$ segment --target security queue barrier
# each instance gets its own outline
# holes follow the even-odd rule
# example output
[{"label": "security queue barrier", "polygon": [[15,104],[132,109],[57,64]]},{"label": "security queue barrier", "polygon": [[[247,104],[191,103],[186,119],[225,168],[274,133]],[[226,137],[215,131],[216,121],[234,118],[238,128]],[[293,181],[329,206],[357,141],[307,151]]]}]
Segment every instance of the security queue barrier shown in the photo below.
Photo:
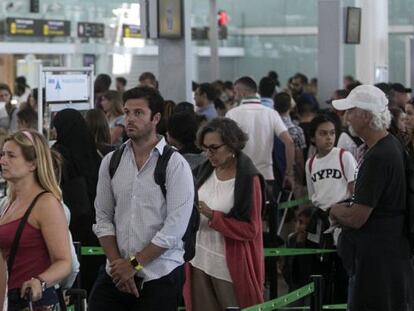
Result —
[{"label": "security queue barrier", "polygon": [[[337,251],[334,249],[321,249],[299,248],[290,248],[283,247],[279,248],[264,248],[264,257],[278,257],[289,256],[308,255],[319,254],[332,253]],[[106,255],[101,247],[97,247],[83,246],[81,249],[81,256],[97,256]]]},{"label": "security queue barrier", "polygon": [[284,202],[279,203],[277,207],[279,209],[288,209],[293,208],[298,206],[307,204],[311,203],[311,202],[307,196],[306,197],[302,197],[298,199],[294,200],[291,200]]},{"label": "security queue barrier", "polygon": [[[314,281],[296,290],[285,295],[263,303],[243,309],[238,309],[244,311],[260,311],[283,310],[309,310],[313,311],[330,310],[346,310],[346,304],[339,304],[322,306],[321,280],[322,276],[312,276]],[[322,249],[300,248],[292,248],[281,247],[277,248],[264,248],[264,257],[278,257],[291,256],[310,255],[332,253],[337,251],[334,249]],[[309,197],[303,197],[296,200],[292,200],[278,204],[278,209],[288,209],[310,203]],[[83,246],[81,249],[81,256],[100,256],[105,255],[102,247],[90,246]],[[312,301],[311,306],[295,307],[288,307],[288,305],[311,294],[312,296]],[[184,311],[186,307],[179,307],[178,310]]]}]

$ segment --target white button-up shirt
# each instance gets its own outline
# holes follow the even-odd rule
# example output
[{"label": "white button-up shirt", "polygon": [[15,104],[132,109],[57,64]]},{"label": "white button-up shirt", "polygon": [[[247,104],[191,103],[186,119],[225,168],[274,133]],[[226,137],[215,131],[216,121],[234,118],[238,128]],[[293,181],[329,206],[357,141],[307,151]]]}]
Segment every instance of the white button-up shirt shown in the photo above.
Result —
[{"label": "white button-up shirt", "polygon": [[[160,187],[154,180],[154,171],[158,159],[166,143],[163,137],[151,152],[149,158],[139,171],[137,167],[131,142],[127,142],[120,162],[112,181],[109,174],[109,165],[112,153],[108,154],[102,161],[100,169],[95,203],[96,215],[96,224],[93,229],[98,238],[106,236],[116,236],[117,243],[122,257],[125,258],[140,251],[150,243],[167,249],[162,255],[146,265],[138,274],[146,281],[160,278],[168,274],[177,267],[183,264],[183,256],[184,252],[182,239],[188,224],[193,207],[194,189],[193,177],[187,161],[177,152],[173,153],[168,163],[166,175],[166,186],[167,194],[165,200]],[[107,273],[109,271],[107,262]]]}]

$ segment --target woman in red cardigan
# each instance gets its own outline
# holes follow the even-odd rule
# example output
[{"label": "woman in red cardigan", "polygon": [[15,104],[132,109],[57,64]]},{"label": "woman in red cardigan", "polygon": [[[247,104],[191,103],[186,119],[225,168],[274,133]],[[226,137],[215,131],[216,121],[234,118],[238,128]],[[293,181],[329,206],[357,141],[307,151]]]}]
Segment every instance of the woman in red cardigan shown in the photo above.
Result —
[{"label": "woman in red cardigan", "polygon": [[197,235],[196,254],[191,263],[191,307],[188,302],[186,307],[195,310],[210,311],[223,310],[228,307],[246,307],[263,302],[264,266],[261,213],[264,204],[263,191],[264,184],[263,179],[248,156],[241,152],[247,140],[247,136],[238,126],[236,122],[227,118],[216,118],[207,124],[201,131],[198,139],[200,145],[206,152],[208,159],[197,171],[197,182],[199,201],[199,209],[201,214],[200,227]]}]

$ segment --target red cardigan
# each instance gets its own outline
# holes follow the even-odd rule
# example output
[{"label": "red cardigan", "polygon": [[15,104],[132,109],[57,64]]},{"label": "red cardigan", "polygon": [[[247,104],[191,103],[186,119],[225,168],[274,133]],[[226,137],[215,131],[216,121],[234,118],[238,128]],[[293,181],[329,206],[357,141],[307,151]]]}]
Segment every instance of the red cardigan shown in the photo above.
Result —
[{"label": "red cardigan", "polygon": [[[250,221],[248,222],[236,220],[236,218],[226,217],[224,213],[217,211],[213,211],[213,216],[209,223],[210,227],[218,231],[224,236],[225,244],[225,251],[226,259],[239,307],[243,308],[263,302],[264,270],[264,262],[262,232],[262,221],[261,217],[262,199],[261,189],[259,177],[255,176],[253,180],[252,198],[253,198]],[[186,267],[186,282],[184,286],[184,297],[187,310],[191,311],[191,277],[189,267]]]}]

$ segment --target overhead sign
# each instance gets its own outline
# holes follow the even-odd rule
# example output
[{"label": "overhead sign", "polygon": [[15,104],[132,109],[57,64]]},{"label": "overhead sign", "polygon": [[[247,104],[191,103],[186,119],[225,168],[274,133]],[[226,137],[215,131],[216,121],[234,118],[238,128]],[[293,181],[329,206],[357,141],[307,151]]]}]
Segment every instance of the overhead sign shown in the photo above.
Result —
[{"label": "overhead sign", "polygon": [[84,74],[46,74],[46,102],[60,102],[83,101],[89,101],[89,92],[88,75]]},{"label": "overhead sign", "polygon": [[7,35],[16,36],[36,36],[38,32],[38,24],[35,22],[38,21],[34,19],[22,18],[8,18],[6,19]]},{"label": "overhead sign", "polygon": [[124,24],[122,26],[122,36],[125,38],[142,38],[141,29],[140,25]]},{"label": "overhead sign", "polygon": [[6,18],[7,35],[14,36],[42,36],[47,37],[66,36],[70,36],[70,22],[62,20],[42,20],[38,19],[18,18]]},{"label": "overhead sign", "polygon": [[79,22],[78,25],[77,29],[78,37],[85,38],[104,38],[105,30],[105,25],[100,23],[95,23]]},{"label": "overhead sign", "polygon": [[70,36],[70,23],[69,21],[57,20],[40,20],[41,23],[42,35],[46,37],[65,36]]},{"label": "overhead sign", "polygon": [[183,9],[183,4],[182,0],[158,0],[158,24],[159,38],[163,38],[172,39],[181,38],[183,33],[183,15],[182,17]]}]

